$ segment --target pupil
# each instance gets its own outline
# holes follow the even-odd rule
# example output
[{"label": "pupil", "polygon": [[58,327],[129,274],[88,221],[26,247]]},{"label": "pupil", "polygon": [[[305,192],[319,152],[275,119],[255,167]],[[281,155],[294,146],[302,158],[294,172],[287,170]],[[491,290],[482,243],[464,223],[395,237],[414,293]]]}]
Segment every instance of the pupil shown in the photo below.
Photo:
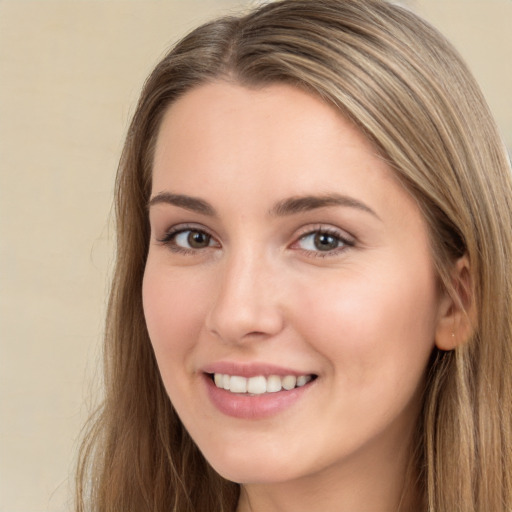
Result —
[{"label": "pupil", "polygon": [[199,232],[195,232],[191,231],[188,236],[188,242],[191,248],[203,248],[208,246],[210,238],[207,234]]},{"label": "pupil", "polygon": [[319,233],[315,235],[314,242],[316,248],[321,251],[326,251],[336,249],[338,246],[338,241],[336,237],[323,233]]}]

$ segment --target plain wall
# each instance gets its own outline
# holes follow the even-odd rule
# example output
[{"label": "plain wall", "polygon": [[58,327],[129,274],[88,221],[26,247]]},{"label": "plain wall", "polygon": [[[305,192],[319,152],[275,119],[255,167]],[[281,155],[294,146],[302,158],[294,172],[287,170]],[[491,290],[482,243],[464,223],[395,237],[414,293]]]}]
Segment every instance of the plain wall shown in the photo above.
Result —
[{"label": "plain wall", "polygon": [[[169,46],[180,35],[212,15],[257,2],[192,0],[48,1],[0,0],[0,407],[0,512],[71,511],[72,476],[80,430],[100,387],[101,340],[109,274],[113,256],[113,233],[109,219],[115,172],[124,134],[144,78]],[[508,147],[512,149],[512,0],[413,0],[406,2],[436,24],[455,43],[480,81],[504,134]]]}]

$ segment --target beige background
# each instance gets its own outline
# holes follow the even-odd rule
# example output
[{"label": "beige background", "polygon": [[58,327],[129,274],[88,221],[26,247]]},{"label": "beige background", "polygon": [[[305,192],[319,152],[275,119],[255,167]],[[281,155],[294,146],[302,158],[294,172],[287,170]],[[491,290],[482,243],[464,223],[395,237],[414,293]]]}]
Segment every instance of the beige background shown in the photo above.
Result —
[{"label": "beige background", "polygon": [[[112,232],[109,221],[114,174],[125,130],[143,80],[171,42],[205,18],[250,2],[201,0],[46,1],[0,0],[0,296],[0,512],[71,511],[69,488],[80,428],[99,387],[100,344],[109,271],[112,261]],[[512,0],[409,0],[409,4],[430,19],[449,36],[464,55],[482,85],[505,136],[508,147],[512,149],[512,30]]]}]

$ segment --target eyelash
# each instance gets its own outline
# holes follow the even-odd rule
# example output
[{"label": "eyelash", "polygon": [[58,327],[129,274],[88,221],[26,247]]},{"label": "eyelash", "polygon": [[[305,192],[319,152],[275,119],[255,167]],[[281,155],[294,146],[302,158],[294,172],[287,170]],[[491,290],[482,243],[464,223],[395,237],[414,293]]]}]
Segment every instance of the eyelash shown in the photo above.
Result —
[{"label": "eyelash", "polygon": [[336,256],[355,245],[355,241],[348,237],[338,230],[334,228],[329,228],[321,226],[316,227],[309,230],[298,237],[297,241],[292,244],[292,247],[309,237],[315,235],[326,235],[335,239],[341,245],[331,250],[324,251],[316,250],[298,249],[314,257],[324,258],[327,257]]},{"label": "eyelash", "polygon": [[175,240],[178,235],[188,232],[199,233],[205,235],[210,238],[210,240],[215,238],[207,231],[194,225],[180,225],[172,228],[168,230],[162,238],[157,240],[160,243],[167,246],[173,252],[183,254],[192,255],[203,249],[186,248],[176,244]]},{"label": "eyelash", "polygon": [[[298,248],[296,249],[311,256],[323,258],[338,255],[345,250],[354,246],[356,242],[344,235],[337,229],[318,226],[299,235],[295,242],[289,247],[293,248],[308,237],[315,235],[326,235],[335,239],[341,245],[331,250],[324,251],[318,250],[310,250]],[[173,252],[188,255],[193,255],[212,246],[202,248],[187,248],[176,244],[175,240],[178,235],[189,232],[198,233],[207,236],[211,241],[216,239],[206,230],[193,225],[180,225],[174,227],[167,231],[163,237],[156,240],[160,243],[167,246]]]}]

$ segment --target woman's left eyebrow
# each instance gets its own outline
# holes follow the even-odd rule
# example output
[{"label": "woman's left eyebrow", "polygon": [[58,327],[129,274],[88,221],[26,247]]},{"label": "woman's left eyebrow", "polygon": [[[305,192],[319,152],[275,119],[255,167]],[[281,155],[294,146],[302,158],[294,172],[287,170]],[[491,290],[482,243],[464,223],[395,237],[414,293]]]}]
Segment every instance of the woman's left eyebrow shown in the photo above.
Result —
[{"label": "woman's left eyebrow", "polygon": [[352,197],[338,194],[327,194],[318,196],[314,195],[298,196],[292,197],[281,201],[274,205],[270,211],[270,215],[275,216],[284,216],[291,215],[308,211],[325,207],[340,206],[354,208],[368,213],[381,220],[375,211],[364,203]]}]

